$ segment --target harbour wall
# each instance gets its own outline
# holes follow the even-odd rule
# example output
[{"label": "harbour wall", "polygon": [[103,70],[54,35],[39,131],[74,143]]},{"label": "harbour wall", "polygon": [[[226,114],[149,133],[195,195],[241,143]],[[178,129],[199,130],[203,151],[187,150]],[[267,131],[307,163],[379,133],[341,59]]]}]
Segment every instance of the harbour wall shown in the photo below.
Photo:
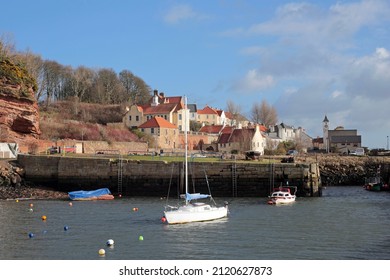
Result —
[{"label": "harbour wall", "polygon": [[[115,158],[93,157],[95,158],[52,156],[19,155],[17,160],[19,165],[24,169],[26,180],[38,185],[42,185],[52,187],[60,191],[89,190],[104,187],[108,187],[115,194],[121,194],[127,196],[177,196],[183,192],[184,180],[183,162],[144,161]],[[189,165],[189,181],[190,193],[196,185],[196,192],[209,193],[209,188],[213,196],[226,197],[267,197],[274,187],[287,184],[298,187],[298,196],[321,196],[321,183],[319,167],[317,163],[276,163],[270,164],[251,162],[241,162],[221,161],[219,162],[194,162]]]}]

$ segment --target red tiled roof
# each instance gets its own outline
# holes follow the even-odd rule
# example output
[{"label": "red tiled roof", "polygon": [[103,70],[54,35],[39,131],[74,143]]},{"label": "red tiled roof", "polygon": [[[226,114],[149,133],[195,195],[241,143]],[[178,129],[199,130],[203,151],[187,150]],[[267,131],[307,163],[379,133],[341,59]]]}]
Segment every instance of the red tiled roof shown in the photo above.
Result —
[{"label": "red tiled roof", "polygon": [[165,113],[166,114],[176,110],[176,106],[179,104],[172,103],[166,103],[162,104],[157,105],[159,106],[154,106],[146,105],[142,106],[144,115],[145,114],[161,114]]},{"label": "red tiled roof", "polygon": [[231,133],[234,129],[234,127],[230,126],[225,126],[222,131],[221,133]]},{"label": "red tiled roof", "polygon": [[223,112],[223,110],[221,110],[217,109],[216,111],[219,116],[221,116]]},{"label": "red tiled roof", "polygon": [[207,106],[202,109],[197,111],[197,114],[214,114],[218,115],[217,111],[214,109],[208,106]]},{"label": "red tiled roof", "polygon": [[255,129],[249,128],[248,129],[244,128],[245,129],[234,129],[231,135],[230,142],[238,142],[242,141],[243,138],[247,139],[248,137],[253,138],[255,131]]},{"label": "red tiled roof", "polygon": [[161,117],[153,117],[144,123],[139,126],[139,128],[170,128],[174,129],[177,128],[177,127],[163,118]]},{"label": "red tiled roof", "polygon": [[234,118],[233,114],[229,112],[225,112],[225,115],[227,118],[232,120]]},{"label": "red tiled roof", "polygon": [[223,128],[223,126],[221,125],[206,125],[200,128],[199,132],[206,133],[215,134],[219,134],[220,132]]},{"label": "red tiled roof", "polygon": [[259,128],[261,132],[266,132],[269,130],[263,125],[259,125]]},{"label": "red tiled roof", "polygon": [[225,144],[231,142],[229,143],[239,142],[243,141],[243,139],[253,138],[253,137],[255,133],[255,129],[251,128],[247,129],[248,128],[246,128],[242,129],[226,130],[226,132],[222,133],[219,138],[218,141],[219,144]]},{"label": "red tiled roof", "polygon": [[219,138],[218,141],[219,144],[224,144],[229,143],[229,140],[231,133],[222,133]]},{"label": "red tiled roof", "polygon": [[[183,97],[181,96],[174,96],[170,97],[162,96],[160,93],[158,96],[158,100],[159,104],[165,104],[169,103],[176,104],[183,103]],[[151,97],[149,101],[149,103],[152,103],[154,97]],[[147,105],[145,106],[149,106],[151,105]]]}]

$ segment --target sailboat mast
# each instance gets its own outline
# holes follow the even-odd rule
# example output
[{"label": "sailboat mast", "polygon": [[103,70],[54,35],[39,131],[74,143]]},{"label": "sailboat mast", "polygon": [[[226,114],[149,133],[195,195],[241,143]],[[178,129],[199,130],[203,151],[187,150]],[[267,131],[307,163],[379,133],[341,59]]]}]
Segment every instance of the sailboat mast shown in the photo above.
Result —
[{"label": "sailboat mast", "polygon": [[[183,121],[184,119],[184,124],[185,130],[184,128],[185,136],[185,192],[187,195],[188,191],[188,142],[187,123],[187,98],[188,97],[184,96],[184,114]],[[186,203],[187,205],[187,201],[186,199]]]}]

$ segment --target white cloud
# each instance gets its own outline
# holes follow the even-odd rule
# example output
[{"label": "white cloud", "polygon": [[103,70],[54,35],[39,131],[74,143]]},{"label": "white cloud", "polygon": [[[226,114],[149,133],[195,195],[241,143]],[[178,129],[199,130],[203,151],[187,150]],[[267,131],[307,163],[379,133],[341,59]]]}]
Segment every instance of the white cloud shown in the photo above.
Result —
[{"label": "white cloud", "polygon": [[[270,21],[254,24],[246,29],[235,29],[234,34],[249,35],[263,35],[280,36],[281,41],[288,39],[288,43],[301,44],[311,44],[320,47],[324,45],[340,48],[351,48],[353,44],[347,41],[362,28],[369,25],[374,25],[385,20],[390,20],[390,8],[387,0],[361,0],[363,1],[350,3],[338,3],[326,9],[321,8],[313,4],[305,3],[290,3],[278,8],[274,18]],[[225,32],[228,34],[232,32]]]},{"label": "white cloud", "polygon": [[389,51],[388,51],[384,48],[377,48],[376,51],[376,55],[380,58],[385,59],[389,58],[390,54]]},{"label": "white cloud", "polygon": [[[387,115],[390,102],[390,51],[387,38],[382,35],[388,33],[390,17],[390,2],[386,0],[361,0],[357,1],[340,2],[327,8],[315,4],[299,3],[292,3],[280,6],[270,20],[251,25],[246,28],[231,29],[230,34],[234,34],[236,38],[241,35],[245,41],[251,39],[250,46],[242,47],[239,54],[251,56],[251,70],[232,88],[238,92],[252,93],[258,91],[273,97],[282,93],[275,103],[280,119],[291,125],[305,127],[312,136],[322,132],[322,121],[325,114],[332,118],[332,126],[342,125],[347,128],[356,129],[362,134],[364,145],[372,145],[364,141],[372,130],[379,134],[390,128],[390,120]],[[258,45],[252,41],[258,39]],[[253,66],[257,61],[257,67]],[[375,31],[381,30],[380,34]]]},{"label": "white cloud", "polygon": [[168,11],[167,12],[164,17],[164,21],[170,24],[177,24],[183,21],[188,20],[201,20],[209,18],[207,15],[196,12],[190,5],[182,4],[183,5],[178,5],[174,6]]},{"label": "white cloud", "polygon": [[336,91],[333,91],[331,95],[333,99],[340,97],[342,94],[342,92],[338,90],[334,90]]},{"label": "white cloud", "polygon": [[245,77],[239,81],[233,86],[235,90],[248,93],[259,91],[272,87],[275,83],[274,78],[270,75],[264,75],[260,73],[255,69],[253,69],[248,71]]},{"label": "white cloud", "polygon": [[390,58],[389,51],[384,48],[377,48],[373,54],[358,58],[351,62],[349,66],[349,71],[345,74],[344,79],[346,84],[347,94],[352,97],[355,96],[366,96],[373,99],[389,98],[390,80]]}]

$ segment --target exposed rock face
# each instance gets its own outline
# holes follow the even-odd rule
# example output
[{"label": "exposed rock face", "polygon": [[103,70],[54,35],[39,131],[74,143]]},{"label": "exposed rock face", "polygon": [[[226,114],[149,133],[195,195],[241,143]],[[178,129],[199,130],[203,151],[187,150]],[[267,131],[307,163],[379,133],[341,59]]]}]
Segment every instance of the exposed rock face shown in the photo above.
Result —
[{"label": "exposed rock face", "polygon": [[0,141],[7,142],[16,142],[21,145],[26,145],[33,140],[37,139],[40,135],[39,120],[39,112],[37,103],[34,97],[34,90],[36,89],[36,85],[34,81],[23,68],[15,65],[12,62],[5,60],[0,62]]}]

